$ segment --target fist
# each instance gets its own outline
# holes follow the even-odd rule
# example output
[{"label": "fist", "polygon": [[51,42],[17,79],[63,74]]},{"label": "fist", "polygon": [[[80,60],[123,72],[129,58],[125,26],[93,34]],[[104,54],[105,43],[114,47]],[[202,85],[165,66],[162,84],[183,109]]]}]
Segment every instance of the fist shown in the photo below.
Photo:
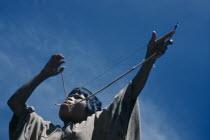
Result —
[{"label": "fist", "polygon": [[41,72],[44,76],[49,77],[54,76],[60,73],[64,70],[65,67],[60,65],[64,64],[62,63],[67,63],[63,60],[64,58],[62,55],[58,54],[55,55],[52,55],[52,56]]}]

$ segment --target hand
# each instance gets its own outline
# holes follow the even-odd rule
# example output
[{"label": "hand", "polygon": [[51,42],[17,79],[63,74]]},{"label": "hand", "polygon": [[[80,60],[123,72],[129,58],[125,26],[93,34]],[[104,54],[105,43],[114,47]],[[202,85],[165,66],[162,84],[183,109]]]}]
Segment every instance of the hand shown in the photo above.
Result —
[{"label": "hand", "polygon": [[148,45],[147,55],[146,58],[147,58],[153,54],[156,53],[158,53],[152,58],[156,59],[163,55],[167,49],[167,45],[169,45],[173,44],[173,40],[169,39],[171,40],[166,40],[172,37],[175,32],[176,31],[172,31],[162,37],[158,39],[156,39],[156,34],[155,30],[152,34],[152,37]]},{"label": "hand", "polygon": [[64,70],[65,67],[60,65],[66,62],[63,60],[64,58],[62,55],[58,54],[55,55],[52,55],[52,56],[41,72],[44,76],[48,78],[49,77],[54,76],[60,73]]}]

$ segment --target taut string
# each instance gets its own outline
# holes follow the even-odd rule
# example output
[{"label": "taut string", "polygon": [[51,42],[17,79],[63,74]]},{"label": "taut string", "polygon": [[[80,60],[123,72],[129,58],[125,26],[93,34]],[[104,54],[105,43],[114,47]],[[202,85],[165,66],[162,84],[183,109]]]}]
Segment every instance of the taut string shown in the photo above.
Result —
[{"label": "taut string", "polygon": [[[70,104],[68,105],[69,109],[74,106],[74,105],[84,101],[86,101],[97,94],[110,86],[116,82],[129,73],[133,71],[137,68],[151,59],[158,53],[156,52],[149,57],[138,64],[123,74],[122,75],[118,77],[114,80],[102,88],[92,94],[85,98],[74,104]],[[63,77],[62,75],[62,79],[64,90],[65,93],[64,80],[63,82]],[[54,104],[59,106],[62,104]],[[65,95],[66,97],[66,92]]]},{"label": "taut string", "polygon": [[[97,94],[110,86],[116,82],[129,73],[133,71],[137,68],[145,63],[157,55],[157,52],[154,53],[149,57],[138,64],[123,74],[115,79],[111,82],[102,88],[92,94],[76,103],[72,104],[68,104],[69,111],[75,104],[76,104],[80,103],[84,101],[86,101]],[[61,71],[62,82],[64,90],[65,98],[66,99],[67,95],[66,97],[66,92],[65,88],[64,79]],[[179,25],[178,22],[177,23],[174,27],[174,31],[176,30]],[[166,43],[169,42],[171,39],[171,37],[170,37],[163,46],[168,44]],[[62,104],[54,104],[59,106]]]}]

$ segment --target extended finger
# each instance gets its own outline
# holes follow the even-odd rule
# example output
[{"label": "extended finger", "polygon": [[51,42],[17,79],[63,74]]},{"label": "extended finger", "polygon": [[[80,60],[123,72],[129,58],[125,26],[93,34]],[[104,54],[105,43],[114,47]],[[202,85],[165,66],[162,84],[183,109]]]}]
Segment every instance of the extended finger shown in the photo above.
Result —
[{"label": "extended finger", "polygon": [[64,59],[64,55],[63,57],[61,54],[57,54],[52,56],[53,60],[59,60]]},{"label": "extended finger", "polygon": [[149,45],[153,45],[155,43],[156,37],[156,32],[154,30],[152,33],[151,41],[150,39]]},{"label": "extended finger", "polygon": [[57,68],[61,66],[63,64],[67,62],[63,60],[62,61],[58,61],[54,62],[54,67],[58,67]]},{"label": "extended finger", "polygon": [[157,43],[163,42],[167,39],[173,36],[175,32],[176,31],[172,31],[170,32],[157,40]]},{"label": "extended finger", "polygon": [[62,60],[63,61],[59,61],[58,64],[59,65],[66,63],[66,61]]},{"label": "extended finger", "polygon": [[58,54],[57,57],[60,59],[64,59],[64,56],[62,54]]},{"label": "extended finger", "polygon": [[151,41],[155,41],[156,39],[156,32],[154,31],[153,30],[152,35]]}]

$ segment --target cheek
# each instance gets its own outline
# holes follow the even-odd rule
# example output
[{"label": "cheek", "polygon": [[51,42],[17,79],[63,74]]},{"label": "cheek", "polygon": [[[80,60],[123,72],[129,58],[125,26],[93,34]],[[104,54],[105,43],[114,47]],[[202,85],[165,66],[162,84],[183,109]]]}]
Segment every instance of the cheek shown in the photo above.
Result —
[{"label": "cheek", "polygon": [[73,109],[77,112],[85,112],[86,104],[87,103],[83,103],[83,102],[79,104],[76,104]]},{"label": "cheek", "polygon": [[72,116],[74,116],[81,119],[85,119],[85,118],[87,115],[85,107],[86,109],[86,103],[82,103],[80,104],[76,104],[74,108],[72,110],[72,114],[75,114]]}]

